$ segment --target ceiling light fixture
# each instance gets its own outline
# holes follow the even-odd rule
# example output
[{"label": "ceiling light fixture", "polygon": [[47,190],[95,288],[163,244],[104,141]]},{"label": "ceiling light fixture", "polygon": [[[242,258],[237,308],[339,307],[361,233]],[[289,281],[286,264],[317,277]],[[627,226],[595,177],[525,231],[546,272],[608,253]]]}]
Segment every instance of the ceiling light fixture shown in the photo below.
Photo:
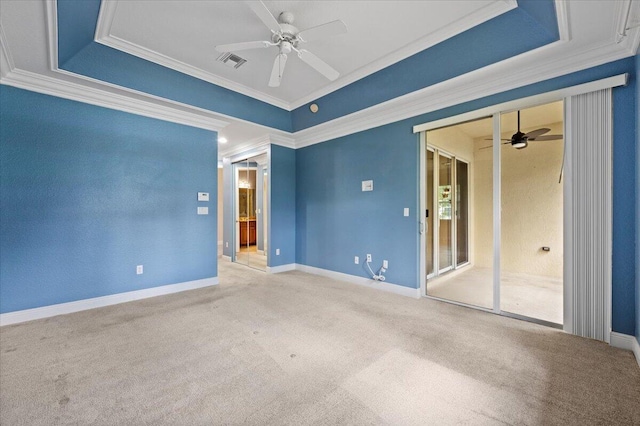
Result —
[{"label": "ceiling light fixture", "polygon": [[219,137],[218,140],[219,143],[227,143],[227,139],[224,137]]}]

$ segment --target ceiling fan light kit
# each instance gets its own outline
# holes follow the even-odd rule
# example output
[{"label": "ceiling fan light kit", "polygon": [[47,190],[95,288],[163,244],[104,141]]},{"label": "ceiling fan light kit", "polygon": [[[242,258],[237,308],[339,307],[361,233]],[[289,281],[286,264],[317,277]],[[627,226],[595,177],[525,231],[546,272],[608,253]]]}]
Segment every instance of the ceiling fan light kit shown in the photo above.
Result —
[{"label": "ceiling fan light kit", "polygon": [[293,24],[295,18],[293,13],[285,11],[280,13],[277,20],[267,8],[262,1],[248,1],[248,5],[258,17],[271,31],[271,41],[256,41],[219,45],[215,47],[220,53],[277,46],[280,52],[275,58],[269,82],[269,87],[278,87],[281,82],[288,54],[295,51],[299,58],[328,79],[333,81],[339,77],[340,73],[318,57],[307,50],[298,48],[300,44],[315,40],[346,33],[347,29],[345,24],[340,19],[301,31],[296,28]]}]

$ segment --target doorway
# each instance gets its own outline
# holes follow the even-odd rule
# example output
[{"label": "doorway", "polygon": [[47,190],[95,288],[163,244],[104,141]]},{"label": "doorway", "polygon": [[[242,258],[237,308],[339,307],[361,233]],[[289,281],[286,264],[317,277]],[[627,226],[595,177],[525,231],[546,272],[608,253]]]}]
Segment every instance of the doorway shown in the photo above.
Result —
[{"label": "doorway", "polygon": [[233,163],[234,177],[233,189],[236,202],[234,208],[235,230],[235,247],[233,261],[259,270],[266,271],[268,262],[268,248],[267,217],[269,193],[267,174],[268,170],[267,154],[264,153]]},{"label": "doorway", "polygon": [[[560,327],[563,323],[563,187],[560,177],[563,162],[564,144],[563,100],[552,103],[494,115],[423,132],[424,153],[423,192],[425,211],[424,264],[425,296]],[[514,141],[515,134],[520,134],[525,141]]]}]

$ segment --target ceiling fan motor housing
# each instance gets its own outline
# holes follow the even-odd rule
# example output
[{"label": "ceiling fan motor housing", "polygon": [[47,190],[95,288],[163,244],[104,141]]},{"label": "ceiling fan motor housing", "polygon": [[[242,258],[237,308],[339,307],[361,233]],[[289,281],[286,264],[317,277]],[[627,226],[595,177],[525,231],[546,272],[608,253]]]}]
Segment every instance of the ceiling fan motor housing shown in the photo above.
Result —
[{"label": "ceiling fan motor housing", "polygon": [[272,34],[272,40],[274,43],[278,43],[282,41],[290,43],[293,47],[297,47],[298,42],[297,35],[299,31],[294,25],[281,23],[280,25],[283,31]]}]

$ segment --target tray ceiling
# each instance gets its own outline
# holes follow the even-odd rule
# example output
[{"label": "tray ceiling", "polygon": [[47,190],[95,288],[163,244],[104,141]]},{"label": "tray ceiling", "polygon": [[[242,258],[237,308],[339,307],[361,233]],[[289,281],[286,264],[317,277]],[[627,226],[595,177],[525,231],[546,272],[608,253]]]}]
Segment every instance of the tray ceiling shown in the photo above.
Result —
[{"label": "tray ceiling", "polygon": [[117,1],[103,2],[96,37],[98,42],[287,109],[296,107],[451,37],[515,7],[515,1],[491,0],[462,0],[454,1],[391,1],[357,2],[325,1],[265,1],[269,11],[276,17],[283,11],[293,12],[295,19],[294,24],[301,30],[339,19],[346,24],[349,33],[307,43],[305,47],[339,71],[341,75],[335,83],[330,81],[291,54],[280,88],[272,88],[267,85],[272,65],[277,52],[277,47],[236,52],[248,62],[238,69],[231,68],[216,60],[220,54],[213,48],[219,44],[270,39],[270,32],[245,2],[233,1],[141,1]]}]

